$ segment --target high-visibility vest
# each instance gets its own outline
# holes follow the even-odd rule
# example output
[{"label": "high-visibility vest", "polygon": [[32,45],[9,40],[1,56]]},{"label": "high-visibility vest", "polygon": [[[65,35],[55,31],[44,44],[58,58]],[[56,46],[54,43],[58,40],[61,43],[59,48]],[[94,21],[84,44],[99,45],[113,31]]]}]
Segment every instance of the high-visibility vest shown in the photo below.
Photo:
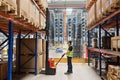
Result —
[{"label": "high-visibility vest", "polygon": [[[74,53],[73,48],[71,52],[70,50],[70,53],[67,54],[67,57],[73,57],[73,51]],[[68,49],[68,51],[69,51],[69,50]]]}]

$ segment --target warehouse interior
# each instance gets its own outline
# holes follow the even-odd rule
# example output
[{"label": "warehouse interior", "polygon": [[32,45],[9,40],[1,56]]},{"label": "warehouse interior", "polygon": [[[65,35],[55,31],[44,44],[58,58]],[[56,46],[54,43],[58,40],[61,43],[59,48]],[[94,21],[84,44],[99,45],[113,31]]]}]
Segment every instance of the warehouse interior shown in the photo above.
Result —
[{"label": "warehouse interior", "polygon": [[[0,0],[0,80],[120,80],[120,39],[119,35],[120,35],[119,29],[120,23],[120,0]],[[71,59],[72,67],[73,71],[69,73],[67,69],[71,68],[69,64],[70,64],[69,59]],[[69,40],[73,43],[68,44]],[[72,50],[69,48],[72,47]],[[73,54],[72,55],[67,54]],[[67,70],[67,75],[66,73]]]}]

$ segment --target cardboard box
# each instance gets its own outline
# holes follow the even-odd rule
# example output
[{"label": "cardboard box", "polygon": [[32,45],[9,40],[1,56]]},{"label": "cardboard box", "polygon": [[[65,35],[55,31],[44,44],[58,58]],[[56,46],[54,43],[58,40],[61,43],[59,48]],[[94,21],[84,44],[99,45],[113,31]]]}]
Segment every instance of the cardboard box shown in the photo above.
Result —
[{"label": "cardboard box", "polygon": [[114,48],[117,52],[120,48],[120,36],[116,36],[118,37],[112,37],[111,40],[111,49],[114,50]]},{"label": "cardboard box", "polygon": [[96,5],[96,15],[97,21],[101,20],[103,16],[102,13],[102,0],[97,0]]},{"label": "cardboard box", "polygon": [[[35,38],[32,38],[32,39],[23,39],[21,40],[21,54],[28,55],[28,54],[34,54],[34,51],[35,51]],[[42,39],[38,39],[38,46],[37,46],[38,51],[37,50],[38,54],[41,54],[42,53]],[[16,53],[18,54],[18,40],[16,40]],[[30,50],[24,46],[24,44],[27,45],[30,48]],[[33,52],[30,52],[33,51]],[[31,50],[31,51],[30,51]]]},{"label": "cardboard box", "polygon": [[29,20],[31,19],[29,19],[30,17],[30,12],[29,14],[30,10],[30,4],[29,6],[30,0],[17,0],[17,4],[18,14],[20,17],[23,17]]},{"label": "cardboard box", "polygon": [[96,4],[92,4],[94,5],[92,6],[89,12],[89,17],[90,15],[89,19],[90,23],[90,29],[92,26],[93,25],[96,23]]},{"label": "cardboard box", "polygon": [[7,63],[3,63],[1,64],[0,62],[0,80],[6,80],[7,78],[7,71],[8,67],[7,69]]},{"label": "cardboard box", "polygon": [[102,11],[103,15],[104,15],[108,14],[108,10],[110,6],[110,0],[102,0]]},{"label": "cardboard box", "polygon": [[40,27],[41,29],[45,29],[46,25],[46,19],[41,13],[40,16]]}]

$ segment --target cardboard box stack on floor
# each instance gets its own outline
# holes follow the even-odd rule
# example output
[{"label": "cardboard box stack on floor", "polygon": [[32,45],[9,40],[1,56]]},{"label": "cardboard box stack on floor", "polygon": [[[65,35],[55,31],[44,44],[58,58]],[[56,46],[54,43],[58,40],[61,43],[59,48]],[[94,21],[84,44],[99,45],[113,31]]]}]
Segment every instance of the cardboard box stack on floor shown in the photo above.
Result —
[{"label": "cardboard box stack on floor", "polygon": [[45,66],[46,62],[46,40],[43,39],[42,41],[43,53],[43,66],[41,67],[45,68],[46,64]]},{"label": "cardboard box stack on floor", "polygon": [[[43,60],[42,45],[42,39],[38,39],[38,43],[37,50],[38,48],[37,55],[37,63],[35,60],[35,55],[34,57],[35,53],[35,39],[34,38],[32,39],[22,39],[21,41],[21,45],[20,52],[21,50],[21,55],[19,55],[20,56],[20,60],[21,64],[20,62],[21,67],[22,67],[20,71],[23,72],[35,72],[34,67],[35,69],[35,61],[37,64],[37,73],[39,73],[40,72],[42,68],[43,63],[42,59]],[[16,57],[17,61],[16,60],[17,64],[16,62],[17,67],[17,71],[18,70],[18,39],[16,45],[17,49],[16,52],[17,50],[16,54],[17,53]],[[29,46],[29,49],[25,47],[25,44],[28,48]],[[27,69],[24,69],[25,68]]]},{"label": "cardboard box stack on floor", "polygon": [[107,76],[107,80],[120,80],[120,66],[109,65],[108,70]]}]

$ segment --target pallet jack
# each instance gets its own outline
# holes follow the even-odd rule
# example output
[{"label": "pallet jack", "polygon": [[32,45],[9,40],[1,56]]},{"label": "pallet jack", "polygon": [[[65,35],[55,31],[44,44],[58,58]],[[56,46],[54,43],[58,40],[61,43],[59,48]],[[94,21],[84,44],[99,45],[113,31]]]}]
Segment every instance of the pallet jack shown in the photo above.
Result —
[{"label": "pallet jack", "polygon": [[61,60],[65,55],[65,53],[64,53],[56,64],[54,64],[54,59],[48,59],[49,64],[48,62],[49,68],[46,73],[46,75],[55,75],[56,73],[56,67]]}]

